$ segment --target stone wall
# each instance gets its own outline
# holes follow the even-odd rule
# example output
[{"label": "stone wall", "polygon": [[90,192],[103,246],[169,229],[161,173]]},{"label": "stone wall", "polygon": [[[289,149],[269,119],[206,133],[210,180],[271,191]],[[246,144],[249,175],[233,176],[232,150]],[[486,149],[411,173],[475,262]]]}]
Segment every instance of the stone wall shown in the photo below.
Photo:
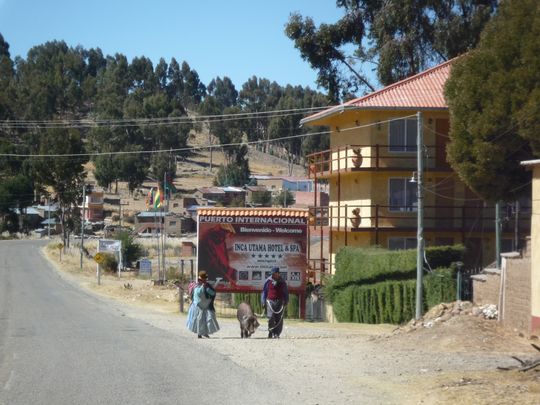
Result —
[{"label": "stone wall", "polygon": [[531,259],[529,253],[529,249],[526,249],[522,255],[516,252],[502,254],[503,280],[503,287],[501,291],[501,270],[489,268],[484,270],[481,274],[473,276],[473,299],[474,303],[479,305],[494,304],[498,306],[499,310],[499,319],[506,327],[518,330],[525,333],[530,333],[531,307]]},{"label": "stone wall", "polygon": [[530,257],[525,257],[521,258],[506,258],[506,270],[503,294],[503,310],[501,316],[502,323],[506,326],[524,332],[529,332],[531,315],[531,264]]},{"label": "stone wall", "polygon": [[478,305],[494,304],[498,305],[499,301],[500,283],[500,270],[488,268],[484,270],[482,274],[472,276],[473,284],[473,302]]}]

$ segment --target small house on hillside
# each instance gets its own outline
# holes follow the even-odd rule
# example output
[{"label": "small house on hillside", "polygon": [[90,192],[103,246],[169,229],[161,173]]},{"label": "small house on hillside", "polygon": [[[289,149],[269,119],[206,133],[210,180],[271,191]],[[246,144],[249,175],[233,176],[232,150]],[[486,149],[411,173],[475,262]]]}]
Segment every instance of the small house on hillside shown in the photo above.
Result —
[{"label": "small house on hillside", "polygon": [[236,187],[217,187],[202,187],[197,189],[193,195],[195,197],[200,199],[204,199],[208,200],[210,206],[212,202],[220,204],[224,206],[228,206],[232,203],[236,201],[245,201],[245,192],[242,188]]},{"label": "small house on hillside", "polygon": [[250,205],[254,203],[254,201],[259,199],[260,201],[260,195],[268,192],[266,186],[262,185],[249,185],[244,187],[245,193],[245,197],[246,205]]},{"label": "small house on hillside", "polygon": [[287,190],[292,192],[303,191],[314,191],[314,183],[312,179],[298,177],[272,176],[254,175],[250,177],[256,181],[257,185],[266,187],[267,190],[271,191],[274,196],[283,190]]},{"label": "small house on hillside", "polygon": [[85,221],[90,222],[98,222],[104,220],[104,194],[103,190],[97,189],[92,189],[85,197],[85,199],[79,208],[82,210],[84,206],[85,216]]},{"label": "small house on hillside", "polygon": [[147,211],[138,213],[136,216],[135,230],[139,236],[152,236],[153,234],[160,233],[164,228],[167,235],[175,235],[177,236],[187,232],[193,232],[195,228],[195,223],[193,219],[188,217],[182,216],[174,213],[157,211]]}]

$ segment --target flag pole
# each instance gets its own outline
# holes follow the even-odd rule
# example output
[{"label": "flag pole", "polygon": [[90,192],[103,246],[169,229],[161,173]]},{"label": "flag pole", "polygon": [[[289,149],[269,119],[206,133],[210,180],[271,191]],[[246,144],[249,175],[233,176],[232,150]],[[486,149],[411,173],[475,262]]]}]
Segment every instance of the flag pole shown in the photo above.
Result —
[{"label": "flag pole", "polygon": [[[158,233],[159,229],[158,225],[157,214],[156,203],[155,198],[160,196],[159,195],[155,195],[157,196],[154,196],[153,208],[154,212],[154,221],[156,236],[157,247],[158,271],[158,280],[162,279],[161,278],[161,271],[160,252],[160,239],[159,241],[160,234]],[[159,194],[159,181],[158,184],[158,190],[157,194]]]},{"label": "flag pole", "polygon": [[[166,243],[166,218],[167,212],[164,213],[164,208],[162,203],[160,206],[162,214],[163,231],[162,240],[162,253],[163,273],[163,277],[162,279],[163,283],[165,282],[166,274],[165,253]],[[167,172],[165,172],[164,175],[163,190],[162,190],[164,194],[164,198],[168,200],[166,186],[166,180]]]}]

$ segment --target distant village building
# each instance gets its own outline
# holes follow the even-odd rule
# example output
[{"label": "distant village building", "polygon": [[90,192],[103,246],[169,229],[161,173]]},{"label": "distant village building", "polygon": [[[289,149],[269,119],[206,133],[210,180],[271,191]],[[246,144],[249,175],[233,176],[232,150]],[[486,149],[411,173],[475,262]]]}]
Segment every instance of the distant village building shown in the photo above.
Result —
[{"label": "distant village building", "polygon": [[167,235],[173,235],[178,236],[187,232],[194,232],[195,228],[195,223],[193,219],[189,217],[179,215],[174,213],[157,211],[145,211],[136,215],[135,220],[135,230],[139,236],[151,236],[152,234],[159,233],[164,229]]},{"label": "distant village building", "polygon": [[197,189],[193,194],[193,196],[200,199],[205,199],[209,201],[209,205],[213,205],[212,203],[220,204],[224,206],[229,206],[232,202],[237,201],[245,201],[245,192],[242,188],[236,187],[215,187],[202,187]]},{"label": "distant village building", "polygon": [[254,202],[257,198],[258,195],[269,192],[268,191],[265,185],[249,185],[244,187],[245,193],[245,201],[247,206],[254,204]]},{"label": "distant village building", "polygon": [[312,206],[315,200],[318,206],[327,207],[329,204],[329,195],[324,192],[319,191],[316,195],[315,192],[301,191],[297,191],[295,194],[295,202],[291,207],[300,208],[308,208]]},{"label": "distant village building", "polygon": [[267,190],[271,191],[273,195],[279,194],[283,190],[287,190],[292,192],[303,191],[314,191],[314,182],[312,179],[297,177],[255,175],[250,177],[256,181],[257,185],[266,187]]},{"label": "distant village building", "polygon": [[104,220],[104,194],[103,190],[94,189],[86,195],[83,204],[79,207],[82,211],[84,205],[85,217],[85,221],[90,222],[98,222]]}]

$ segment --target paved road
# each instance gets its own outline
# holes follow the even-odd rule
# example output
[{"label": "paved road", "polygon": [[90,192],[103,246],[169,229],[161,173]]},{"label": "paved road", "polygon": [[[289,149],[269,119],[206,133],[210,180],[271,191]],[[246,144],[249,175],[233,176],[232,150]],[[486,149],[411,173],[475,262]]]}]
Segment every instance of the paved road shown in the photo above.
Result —
[{"label": "paved road", "polygon": [[124,316],[120,308],[85,292],[65,281],[52,269],[39,252],[43,242],[27,241],[0,241],[0,404],[93,404],[211,404],[289,403],[281,388],[235,364],[225,356],[204,350],[198,339],[189,338],[156,328],[143,321]]}]

